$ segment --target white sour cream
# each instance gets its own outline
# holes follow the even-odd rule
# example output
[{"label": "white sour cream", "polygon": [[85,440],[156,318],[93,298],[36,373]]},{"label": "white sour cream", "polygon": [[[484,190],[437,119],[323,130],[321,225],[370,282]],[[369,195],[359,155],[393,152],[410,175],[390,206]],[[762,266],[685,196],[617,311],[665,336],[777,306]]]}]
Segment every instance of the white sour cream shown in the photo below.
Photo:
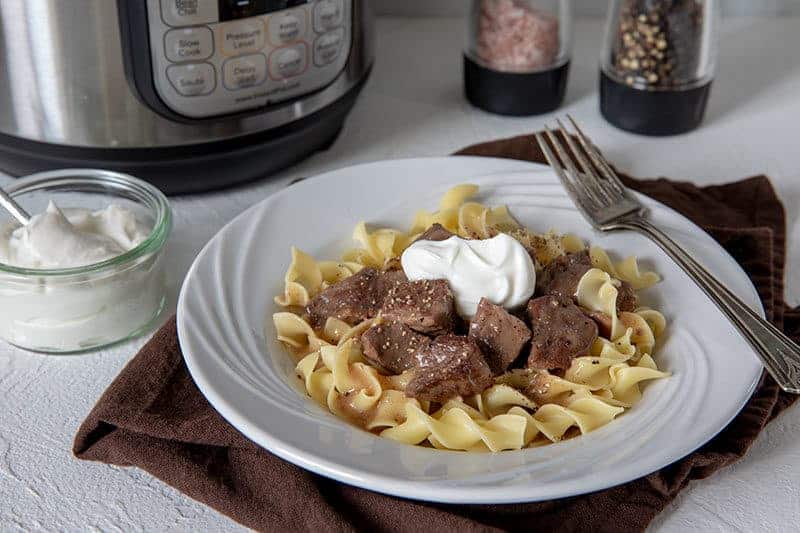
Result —
[{"label": "white sour cream", "polygon": [[[0,337],[21,347],[46,351],[75,351],[120,340],[150,323],[164,305],[165,281],[160,253],[151,253],[102,270],[65,276],[19,276],[8,274],[0,274]],[[14,222],[0,228],[0,263],[32,269],[59,269],[86,266],[119,256],[143,242],[151,232],[151,228],[137,218],[133,211],[115,204],[96,211],[80,208],[60,209],[51,202],[44,212],[33,216],[28,225],[21,227]]]},{"label": "white sour cream", "polygon": [[533,294],[536,281],[535,269],[531,258],[523,246],[513,238],[503,233],[490,239],[482,240],[468,240],[455,236],[442,241],[418,241],[409,246],[401,256],[401,264],[406,275],[410,280],[433,279],[446,279],[455,297],[458,313],[467,318],[471,318],[475,315],[480,298],[485,297],[495,304],[508,309],[516,308],[526,303]]},{"label": "white sour cream", "polygon": [[62,211],[52,201],[43,213],[34,215],[26,226],[16,228],[7,227],[0,238],[0,262],[17,267],[36,269],[58,269],[84,266],[108,260],[134,248],[146,238],[149,232],[138,223],[133,212],[123,207],[113,204],[101,210],[95,211],[77,208]]}]

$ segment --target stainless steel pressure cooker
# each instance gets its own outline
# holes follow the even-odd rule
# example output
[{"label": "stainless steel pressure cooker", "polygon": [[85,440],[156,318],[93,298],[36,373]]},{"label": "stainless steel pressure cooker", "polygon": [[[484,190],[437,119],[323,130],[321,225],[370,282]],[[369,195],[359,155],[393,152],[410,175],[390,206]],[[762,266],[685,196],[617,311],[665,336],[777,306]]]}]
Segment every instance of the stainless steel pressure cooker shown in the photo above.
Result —
[{"label": "stainless steel pressure cooker", "polygon": [[335,139],[373,63],[372,19],[368,0],[0,0],[0,170],[17,175],[58,167],[100,167],[134,173],[173,193],[211,189],[267,175],[329,145]]}]

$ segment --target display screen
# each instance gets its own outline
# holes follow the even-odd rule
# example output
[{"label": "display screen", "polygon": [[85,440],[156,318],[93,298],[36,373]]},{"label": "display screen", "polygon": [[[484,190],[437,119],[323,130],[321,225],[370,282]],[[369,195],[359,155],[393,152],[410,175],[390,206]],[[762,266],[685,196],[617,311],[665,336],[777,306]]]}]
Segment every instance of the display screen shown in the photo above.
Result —
[{"label": "display screen", "polygon": [[224,21],[245,18],[285,9],[308,3],[312,0],[219,0],[219,6],[220,20]]}]

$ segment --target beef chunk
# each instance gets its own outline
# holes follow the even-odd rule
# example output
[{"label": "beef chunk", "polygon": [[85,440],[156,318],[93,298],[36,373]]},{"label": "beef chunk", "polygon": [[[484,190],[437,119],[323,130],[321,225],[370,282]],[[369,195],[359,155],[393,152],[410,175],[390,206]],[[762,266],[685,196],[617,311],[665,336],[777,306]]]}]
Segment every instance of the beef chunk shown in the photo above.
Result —
[{"label": "beef chunk", "polygon": [[379,272],[372,268],[364,268],[357,273],[328,287],[309,302],[306,309],[312,325],[316,328],[323,327],[328,317],[335,317],[349,324],[354,325],[366,319],[376,316],[387,294],[395,287],[406,280],[402,270],[398,271]]},{"label": "beef chunk", "polygon": [[580,279],[592,266],[591,260],[588,251],[569,253],[559,256],[546,265],[541,273],[537,278],[537,294],[548,295],[554,295],[562,299],[573,299]]},{"label": "beef chunk", "polygon": [[528,303],[527,310],[531,324],[532,344],[527,366],[536,369],[565,369],[569,367],[573,358],[587,354],[590,347],[599,334],[597,324],[569,300],[547,295],[532,300]]},{"label": "beef chunk", "polygon": [[396,269],[393,268],[382,272],[379,276],[376,282],[376,286],[377,292],[383,296],[378,306],[382,305],[382,301],[389,292],[396,287],[408,281],[408,280],[402,268]]},{"label": "beef chunk", "polygon": [[416,358],[417,362],[414,376],[407,386],[405,392],[407,396],[419,399],[442,403],[455,396],[467,396],[479,393],[493,384],[492,373],[475,341],[467,337],[448,334],[440,336],[426,346],[417,351]]},{"label": "beef chunk", "polygon": [[425,240],[430,241],[443,241],[455,235],[438,223],[434,223],[424,232],[415,240],[418,241]]},{"label": "beef chunk", "polygon": [[539,373],[535,373],[532,375],[526,376],[527,383],[522,387],[524,394],[539,404],[548,403],[552,401],[550,393],[552,378],[547,375]]},{"label": "beef chunk", "polygon": [[596,323],[598,327],[598,334],[603,337],[609,339],[612,332],[612,317],[605,313],[598,311],[590,311],[586,309],[583,309],[584,313]]},{"label": "beef chunk", "polygon": [[[554,295],[562,299],[574,299],[579,281],[586,272],[593,267],[588,251],[584,250],[579,252],[567,253],[556,258],[548,264],[537,278],[536,293],[542,295]],[[622,281],[618,288],[617,311],[631,311],[638,306],[638,298],[629,283]]]},{"label": "beef chunk", "polygon": [[638,297],[630,284],[624,281],[623,280],[618,288],[618,294],[616,304],[617,312],[633,312],[638,306]]},{"label": "beef chunk", "polygon": [[364,356],[371,362],[393,374],[399,374],[415,365],[416,361],[415,357],[417,350],[431,342],[429,338],[415,332],[403,324],[396,322],[386,322],[372,327],[364,332],[361,337],[362,347]]},{"label": "beef chunk", "polygon": [[499,375],[505,372],[509,366],[519,355],[524,346],[531,337],[531,333],[523,321],[511,315],[500,306],[494,305],[487,298],[482,298],[478,306],[476,314],[471,322],[468,336],[476,341],[494,375]]},{"label": "beef chunk", "polygon": [[385,298],[381,310],[384,318],[401,322],[418,332],[430,335],[438,335],[450,332],[454,329],[456,314],[454,297],[446,280],[419,280],[399,284],[392,289]]}]

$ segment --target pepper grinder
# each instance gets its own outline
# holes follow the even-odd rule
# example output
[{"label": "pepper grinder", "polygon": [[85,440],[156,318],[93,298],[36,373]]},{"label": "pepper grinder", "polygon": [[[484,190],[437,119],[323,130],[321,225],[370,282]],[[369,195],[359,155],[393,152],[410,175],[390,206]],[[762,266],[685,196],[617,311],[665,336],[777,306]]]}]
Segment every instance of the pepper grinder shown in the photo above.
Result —
[{"label": "pepper grinder", "polygon": [[519,116],[545,113],[556,109],[563,101],[568,75],[572,41],[572,11],[571,0],[473,0],[467,22],[467,40],[464,53],[464,81],[466,98],[475,106],[497,114]]},{"label": "pepper grinder", "polygon": [[600,109],[607,121],[622,129],[645,135],[671,135],[691,131],[699,126],[703,118],[711,88],[717,53],[717,29],[719,22],[719,6],[717,0],[612,0],[609,11],[605,42],[601,64],[600,87]]}]

